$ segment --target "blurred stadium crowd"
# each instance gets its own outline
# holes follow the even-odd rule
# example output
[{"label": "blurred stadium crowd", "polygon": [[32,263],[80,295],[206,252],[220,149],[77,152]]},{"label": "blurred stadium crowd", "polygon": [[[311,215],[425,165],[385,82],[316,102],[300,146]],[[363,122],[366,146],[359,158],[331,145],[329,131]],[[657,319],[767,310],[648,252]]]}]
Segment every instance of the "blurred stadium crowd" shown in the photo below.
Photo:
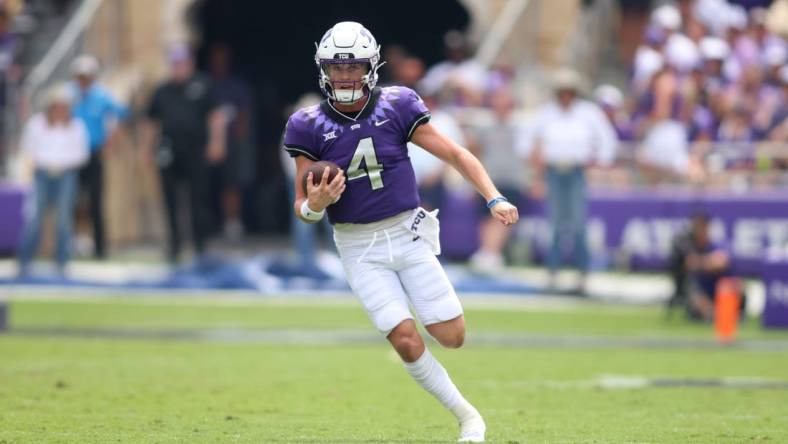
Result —
[{"label": "blurred stadium crowd", "polygon": [[[691,187],[739,192],[755,189],[781,189],[788,185],[788,38],[788,1],[730,2],[723,0],[682,0],[674,3],[662,2],[652,10],[624,82],[585,78],[582,71],[569,65],[545,75],[540,101],[526,95],[525,79],[514,66],[486,65],[474,56],[475,48],[466,34],[454,30],[443,36],[445,60],[431,66],[399,44],[384,44],[381,85],[405,85],[418,91],[433,113],[432,124],[480,157],[500,189],[522,208],[539,199],[571,202],[567,209],[550,213],[553,223],[568,222],[576,236],[583,236],[586,217],[584,209],[586,180],[592,187],[622,189]],[[222,111],[224,146],[209,151],[172,149],[144,135],[137,140],[142,144],[154,144],[152,164],[160,169],[170,239],[168,257],[175,262],[180,245],[176,188],[183,186],[192,193],[190,223],[197,252],[201,252],[206,237],[217,235],[235,241],[244,237],[244,193],[256,184],[260,159],[272,157],[256,150],[252,85],[233,70],[231,48],[219,45],[203,53],[206,72],[180,72],[184,61],[193,60],[186,47],[170,48],[167,58],[171,74],[161,86],[199,78],[210,86],[206,114],[197,115],[203,122],[197,142],[210,145],[216,129],[204,118],[209,111]],[[129,120],[121,108],[106,107],[118,117],[100,140],[89,140],[88,155],[73,169],[82,171],[82,185],[89,193],[92,211],[80,213],[94,225],[92,247],[97,258],[106,256],[101,225],[101,183],[88,181],[86,169],[96,167],[103,144],[111,142],[113,129],[151,121],[168,126],[159,94],[132,107]],[[439,209],[451,203],[451,196],[474,194],[455,172],[424,151],[411,146],[410,153],[426,205]],[[9,24],[40,3],[5,0],[0,5],[0,81],[20,82],[18,41]],[[480,227],[480,250],[470,260],[481,267],[500,267],[507,233],[482,219]],[[292,223],[299,252],[306,258],[313,255],[314,232]],[[68,82],[76,85],[84,75],[99,80],[100,62],[87,66],[73,64]],[[68,104],[75,112],[85,98],[77,89],[69,100],[52,92],[47,103]],[[308,93],[281,115],[323,99],[317,93]],[[279,169],[292,187],[292,161],[284,155]],[[21,105],[1,96],[4,114],[15,114]],[[577,106],[579,111],[566,121],[555,109]],[[569,129],[554,135],[548,129],[553,123]],[[588,145],[567,155],[561,146]],[[171,168],[173,154],[188,167]],[[576,254],[581,270],[588,252]],[[262,213],[290,209],[286,208],[262,208]],[[3,159],[14,150],[2,147]],[[265,194],[268,190],[255,189],[250,192]]]}]

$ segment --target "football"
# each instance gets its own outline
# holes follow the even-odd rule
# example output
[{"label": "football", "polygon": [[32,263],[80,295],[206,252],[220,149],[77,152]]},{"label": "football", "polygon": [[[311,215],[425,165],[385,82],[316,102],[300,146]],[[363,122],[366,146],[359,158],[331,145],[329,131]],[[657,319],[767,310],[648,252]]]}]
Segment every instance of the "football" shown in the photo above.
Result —
[{"label": "football", "polygon": [[330,168],[328,180],[330,182],[338,174],[339,170],[338,165],[330,161],[319,161],[312,164],[304,173],[302,179],[302,189],[305,196],[307,193],[307,179],[309,172],[313,172],[313,184],[317,185],[321,182],[324,171],[326,167]]}]

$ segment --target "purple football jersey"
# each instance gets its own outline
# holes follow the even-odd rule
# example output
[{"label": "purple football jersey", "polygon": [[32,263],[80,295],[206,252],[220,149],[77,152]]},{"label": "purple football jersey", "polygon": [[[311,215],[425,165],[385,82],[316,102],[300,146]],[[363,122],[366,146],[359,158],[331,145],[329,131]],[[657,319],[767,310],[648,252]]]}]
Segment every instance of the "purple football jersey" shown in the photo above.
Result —
[{"label": "purple football jersey", "polygon": [[348,180],[346,189],[338,202],[327,208],[330,223],[372,223],[419,206],[419,197],[417,185],[408,153],[407,144],[416,128],[429,120],[430,114],[420,97],[411,89],[404,87],[373,88],[369,102],[355,119],[340,113],[326,100],[317,105],[301,109],[292,115],[288,121],[284,141],[285,148],[292,157],[302,155],[314,161],[325,160],[334,162],[344,170]]}]

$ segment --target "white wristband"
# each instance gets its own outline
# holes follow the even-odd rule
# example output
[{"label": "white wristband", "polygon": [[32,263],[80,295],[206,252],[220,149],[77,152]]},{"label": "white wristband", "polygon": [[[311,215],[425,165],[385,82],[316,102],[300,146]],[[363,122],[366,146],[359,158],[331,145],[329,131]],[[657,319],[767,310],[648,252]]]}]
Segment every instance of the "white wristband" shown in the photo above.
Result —
[{"label": "white wristband", "polygon": [[308,199],[305,199],[302,204],[300,209],[301,215],[304,219],[312,221],[320,221],[324,217],[325,213],[325,209],[319,212],[316,212],[310,209],[308,205]]}]

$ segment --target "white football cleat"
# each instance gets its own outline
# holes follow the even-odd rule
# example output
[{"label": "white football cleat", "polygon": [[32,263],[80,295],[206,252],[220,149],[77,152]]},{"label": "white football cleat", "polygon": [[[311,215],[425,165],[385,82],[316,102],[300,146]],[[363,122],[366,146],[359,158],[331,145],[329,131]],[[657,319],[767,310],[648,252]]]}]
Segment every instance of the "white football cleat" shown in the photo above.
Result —
[{"label": "white football cleat", "polygon": [[480,414],[477,412],[474,416],[460,423],[460,435],[457,442],[465,442],[480,443],[485,441],[486,424]]}]

